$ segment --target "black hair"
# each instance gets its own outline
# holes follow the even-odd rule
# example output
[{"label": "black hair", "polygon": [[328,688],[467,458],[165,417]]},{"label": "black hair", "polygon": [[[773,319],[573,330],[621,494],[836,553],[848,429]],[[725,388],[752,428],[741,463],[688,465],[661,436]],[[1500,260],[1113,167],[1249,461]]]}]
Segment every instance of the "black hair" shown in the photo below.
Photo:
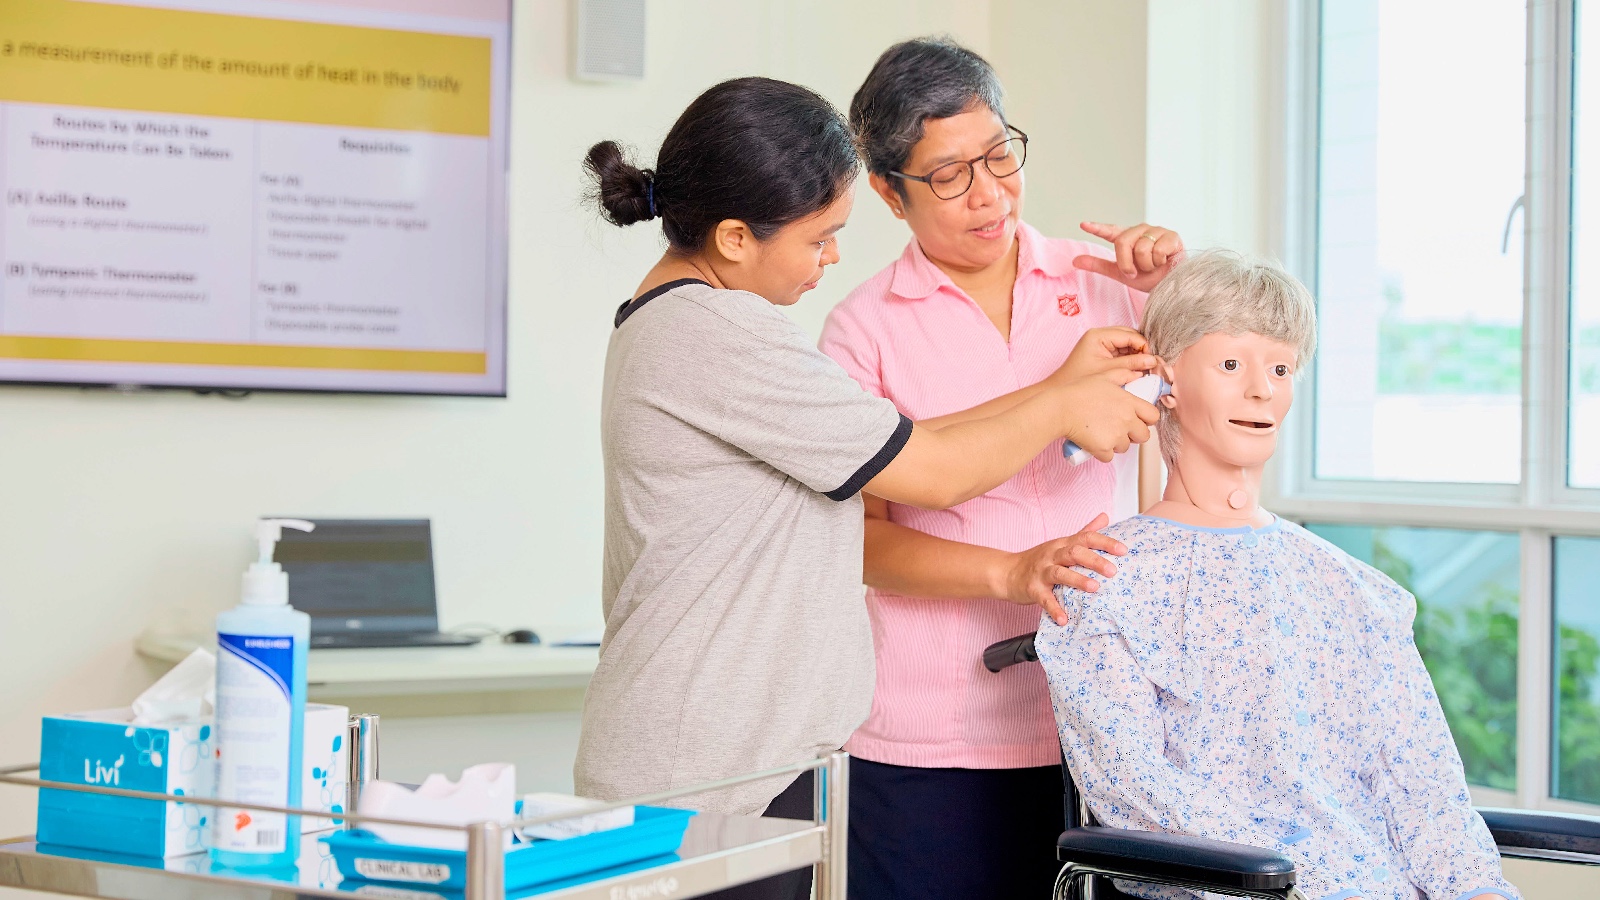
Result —
[{"label": "black hair", "polygon": [[744,221],[758,239],[767,239],[785,225],[824,210],[852,185],[861,162],[849,123],[826,99],[804,87],[768,78],[748,77],[724,81],[699,95],[680,116],[663,141],[654,169],[642,169],[628,162],[616,141],[597,142],[586,154],[585,168],[593,182],[592,194],[609,222],[621,227],[659,217],[671,248],[684,254],[701,250],[717,225],[728,218]]},{"label": "black hair", "polygon": [[[983,57],[946,37],[923,37],[895,44],[881,55],[854,96],[850,108],[850,121],[858,136],[870,172],[886,179],[891,171],[901,170],[924,133],[924,121],[958,115],[978,103],[992,110],[1004,123],[1003,92],[995,71]],[[889,179],[904,197],[906,187],[902,179]]]}]

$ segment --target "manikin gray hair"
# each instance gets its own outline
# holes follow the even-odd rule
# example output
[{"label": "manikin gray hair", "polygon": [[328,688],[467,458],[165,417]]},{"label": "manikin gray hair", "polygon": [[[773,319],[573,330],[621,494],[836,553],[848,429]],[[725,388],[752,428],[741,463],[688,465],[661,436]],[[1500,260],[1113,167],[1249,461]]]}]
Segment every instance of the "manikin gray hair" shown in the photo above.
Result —
[{"label": "manikin gray hair", "polygon": [[[1274,263],[1250,259],[1230,251],[1210,250],[1192,255],[1173,269],[1148,297],[1141,330],[1149,343],[1149,351],[1170,364],[1206,335],[1219,332],[1235,336],[1252,332],[1296,348],[1296,373],[1309,363],[1315,351],[1317,332],[1315,300],[1305,286]],[[1162,406],[1162,418],[1158,427],[1161,451],[1169,466],[1173,463],[1180,444],[1179,426],[1171,411]]]}]

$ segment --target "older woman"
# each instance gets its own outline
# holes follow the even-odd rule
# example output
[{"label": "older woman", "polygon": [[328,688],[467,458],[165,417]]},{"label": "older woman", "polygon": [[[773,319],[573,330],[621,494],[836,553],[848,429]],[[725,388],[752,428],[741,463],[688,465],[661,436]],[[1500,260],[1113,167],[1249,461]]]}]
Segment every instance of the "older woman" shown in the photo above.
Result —
[{"label": "older woman", "polygon": [[[1080,564],[1109,578],[1116,569],[1095,551],[1124,552],[1095,530],[1135,512],[1136,456],[1069,465],[1056,442],[1000,487],[949,510],[930,511],[868,495],[864,571],[879,671],[871,715],[845,746],[853,753],[850,867],[852,898],[1046,896],[1054,874],[1053,844],[1062,826],[1060,758],[1045,677],[1035,668],[1019,667],[991,676],[979,663],[984,646],[1035,628],[1040,607],[1065,620],[1051,589],[1058,582],[1093,591],[1094,581],[1069,569]],[[1135,329],[1144,299],[1183,249],[1176,232],[1144,225],[1124,230],[1086,223],[1085,230],[1115,242],[1114,254],[1082,242],[1047,238],[1021,221],[1027,135],[1005,120],[996,74],[980,56],[949,41],[922,39],[896,45],[882,55],[853,100],[850,117],[865,146],[872,188],[913,233],[904,255],[842,301],[828,319],[820,346],[869,390],[930,429],[998,414],[1061,381],[1106,369],[1145,370],[1155,365]]]}]

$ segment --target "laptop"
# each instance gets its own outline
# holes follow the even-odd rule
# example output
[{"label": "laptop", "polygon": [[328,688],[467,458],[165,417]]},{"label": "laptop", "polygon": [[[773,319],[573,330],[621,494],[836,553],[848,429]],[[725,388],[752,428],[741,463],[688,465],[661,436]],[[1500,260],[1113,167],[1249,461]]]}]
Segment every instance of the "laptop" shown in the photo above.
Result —
[{"label": "laptop", "polygon": [[309,533],[285,528],[274,557],[288,573],[291,606],[311,616],[311,648],[465,646],[477,643],[480,638],[445,634],[439,631],[429,520],[312,520],[316,527]]}]

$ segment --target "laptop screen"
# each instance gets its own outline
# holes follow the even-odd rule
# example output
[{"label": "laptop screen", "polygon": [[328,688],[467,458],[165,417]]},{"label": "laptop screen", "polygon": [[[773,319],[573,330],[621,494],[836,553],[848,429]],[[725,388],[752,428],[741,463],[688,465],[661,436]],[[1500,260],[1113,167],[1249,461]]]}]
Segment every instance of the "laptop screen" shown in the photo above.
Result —
[{"label": "laptop screen", "polygon": [[437,612],[429,520],[314,520],[315,530],[308,533],[285,528],[274,556],[288,574],[291,606],[310,615],[313,635],[352,632],[436,632]]}]

